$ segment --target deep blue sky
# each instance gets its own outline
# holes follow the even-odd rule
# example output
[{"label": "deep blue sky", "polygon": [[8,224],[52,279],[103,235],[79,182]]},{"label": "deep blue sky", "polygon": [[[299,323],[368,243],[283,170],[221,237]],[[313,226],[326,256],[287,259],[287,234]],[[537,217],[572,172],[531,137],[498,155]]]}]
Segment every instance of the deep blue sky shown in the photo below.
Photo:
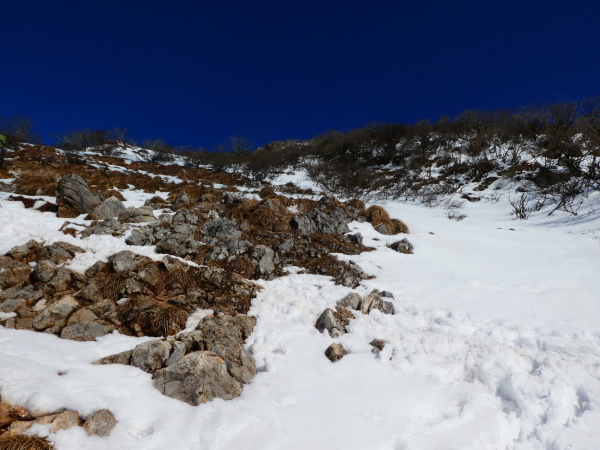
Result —
[{"label": "deep blue sky", "polygon": [[173,145],[213,146],[233,135],[244,135],[256,145],[287,138],[307,138],[331,129],[347,130],[373,122],[413,122],[426,118],[434,120],[444,114],[455,115],[465,109],[509,108],[533,103],[577,100],[600,93],[600,3],[596,1],[495,1],[311,1],[154,0],[136,1],[35,1],[2,1],[1,16],[2,61],[0,71],[0,116],[30,116],[45,142],[53,142],[52,135],[83,128],[97,129],[128,128],[136,140],[160,137]]}]

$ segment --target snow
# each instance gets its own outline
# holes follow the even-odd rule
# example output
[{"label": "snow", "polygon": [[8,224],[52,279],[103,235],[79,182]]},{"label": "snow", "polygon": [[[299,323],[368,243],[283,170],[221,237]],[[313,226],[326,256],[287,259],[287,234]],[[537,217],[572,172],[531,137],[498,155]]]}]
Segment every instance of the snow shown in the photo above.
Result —
[{"label": "snow", "polygon": [[[327,277],[303,274],[290,267],[290,275],[270,281],[259,281],[264,288],[253,302],[250,314],[257,317],[257,325],[246,346],[257,361],[258,374],[237,400],[216,400],[196,407],[165,397],[153,388],[150,375],[130,366],[93,366],[90,361],[131,348],[146,339],[111,334],[93,342],[71,342],[46,334],[0,328],[0,392],[5,400],[47,413],[62,408],[75,409],[85,416],[100,408],[110,408],[119,422],[108,438],[89,437],[79,428],[62,431],[49,437],[59,450],[120,448],[127,449],[310,449],[314,448],[404,450],[431,449],[594,449],[600,441],[600,271],[598,215],[535,214],[527,222],[514,219],[506,202],[484,201],[464,204],[465,219],[459,222],[447,219],[443,208],[427,208],[411,203],[390,202],[384,205],[392,217],[402,219],[411,229],[410,235],[382,236],[367,223],[350,223],[353,232],[360,231],[373,252],[341,257],[353,260],[375,277],[354,291],[364,295],[376,288],[394,293],[395,315],[357,313],[348,333],[334,340],[313,327],[320,313],[352,290],[335,284]],[[8,194],[0,193],[0,254],[33,238],[49,243],[61,240],[83,247],[88,253],[76,257],[69,265],[79,271],[117,251],[127,249],[159,259],[151,247],[130,247],[120,238],[101,235],[79,240],[58,231],[64,220],[47,213],[24,209],[21,203],[4,201]],[[350,353],[334,364],[323,355],[330,342],[340,342]],[[385,245],[407,236],[415,248],[413,255],[398,254]],[[369,342],[377,337],[389,342],[379,355],[372,354]],[[130,206],[139,206],[147,197],[138,192],[125,191]],[[291,182],[306,186],[300,174],[283,176],[279,183]],[[198,311],[190,321],[202,320],[208,311]]]}]

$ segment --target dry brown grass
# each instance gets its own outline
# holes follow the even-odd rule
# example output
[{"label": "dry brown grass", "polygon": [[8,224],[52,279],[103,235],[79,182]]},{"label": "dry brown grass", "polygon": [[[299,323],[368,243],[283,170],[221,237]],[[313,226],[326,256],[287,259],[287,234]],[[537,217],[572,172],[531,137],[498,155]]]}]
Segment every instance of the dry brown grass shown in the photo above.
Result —
[{"label": "dry brown grass", "polygon": [[36,436],[16,435],[17,436],[5,437],[0,437],[0,450],[53,450],[54,448],[46,440]]},{"label": "dry brown grass", "polygon": [[113,196],[117,198],[118,200],[122,201],[126,201],[125,197],[117,190],[113,189],[109,189],[105,191],[106,196],[109,198]]},{"label": "dry brown grass", "polygon": [[382,224],[386,226],[391,235],[394,235],[400,233],[408,233],[409,231],[408,227],[401,221],[397,219],[391,219],[389,215],[385,209],[380,206],[374,205],[365,210],[365,214],[368,221],[376,228]]},{"label": "dry brown grass", "polygon": [[358,199],[352,199],[347,202],[346,203],[347,206],[352,207],[364,213],[366,210],[366,206],[364,202]]}]

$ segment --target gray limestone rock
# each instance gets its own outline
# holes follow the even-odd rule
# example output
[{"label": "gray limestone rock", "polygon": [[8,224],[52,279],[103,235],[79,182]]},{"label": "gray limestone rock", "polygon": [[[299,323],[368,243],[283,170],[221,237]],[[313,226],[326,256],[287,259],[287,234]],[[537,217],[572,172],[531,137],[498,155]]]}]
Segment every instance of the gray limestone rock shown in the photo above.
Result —
[{"label": "gray limestone rock", "polygon": [[208,351],[197,351],[188,354],[176,363],[154,372],[153,385],[164,395],[180,400],[195,406],[209,401],[217,397],[227,400],[234,398],[240,395],[242,391],[242,385],[227,372],[226,362],[215,353]]},{"label": "gray limestone rock", "polygon": [[291,227],[298,232],[303,235],[308,235],[316,232],[317,230],[315,223],[312,218],[310,214],[304,213],[300,213],[292,218],[290,222]]},{"label": "gray limestone rock", "polygon": [[95,412],[87,418],[83,426],[84,429],[88,435],[95,435],[104,437],[109,435],[112,430],[117,423],[116,419],[111,411],[107,409],[102,409]]},{"label": "gray limestone rock", "polygon": [[209,238],[218,238],[240,239],[242,234],[237,225],[235,220],[230,219],[211,219],[206,222],[202,228],[203,234]]},{"label": "gray limestone rock", "polygon": [[355,293],[351,293],[346,296],[337,302],[338,305],[346,306],[345,307],[350,309],[359,310],[359,306],[361,302],[361,296]]},{"label": "gray limestone rock", "polygon": [[405,238],[401,240],[388,245],[388,247],[400,253],[407,254],[412,254],[414,249],[414,248],[413,244],[408,241],[409,240]]},{"label": "gray limestone rock", "polygon": [[55,274],[57,269],[56,265],[52,262],[48,260],[40,261],[34,269],[32,274],[32,278],[36,281],[45,283],[49,281]]},{"label": "gray limestone rock", "polygon": [[174,211],[176,211],[180,209],[183,204],[190,202],[190,199],[186,192],[181,192],[176,198],[173,204],[172,209]]},{"label": "gray limestone rock", "polygon": [[124,204],[117,198],[113,196],[105,200],[97,206],[92,210],[91,214],[97,216],[97,219],[102,220],[110,219],[118,217],[121,211],[125,210]]},{"label": "gray limestone rock", "polygon": [[0,256],[0,289],[6,289],[14,287],[20,287],[27,282],[32,271],[29,265],[14,260],[6,256]]},{"label": "gray limestone rock", "polygon": [[97,338],[106,335],[114,330],[114,326],[104,325],[97,321],[84,320],[71,325],[66,326],[62,331],[60,337],[64,339],[68,339],[78,341],[93,341]]},{"label": "gray limestone rock", "polygon": [[56,191],[57,204],[60,206],[64,205],[73,208],[81,213],[89,213],[100,203],[100,199],[90,191],[87,183],[78,174],[70,174],[58,180]]},{"label": "gray limestone rock", "polygon": [[40,314],[35,317],[32,324],[33,328],[37,330],[45,330],[49,328],[61,327],[65,325],[68,317],[79,305],[77,301],[72,296],[66,295],[58,301],[49,305],[42,310]]},{"label": "gray limestone rock", "polygon": [[165,340],[154,340],[137,345],[133,351],[130,364],[147,372],[151,373],[163,367],[170,356],[172,347],[171,343]]}]

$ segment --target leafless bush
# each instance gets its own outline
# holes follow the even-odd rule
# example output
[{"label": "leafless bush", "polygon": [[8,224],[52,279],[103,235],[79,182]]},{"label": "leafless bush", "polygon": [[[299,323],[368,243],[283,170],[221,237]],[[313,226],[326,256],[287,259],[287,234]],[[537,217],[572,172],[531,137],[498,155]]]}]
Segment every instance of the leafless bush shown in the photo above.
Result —
[{"label": "leafless bush", "polygon": [[522,192],[520,196],[513,198],[509,196],[507,198],[510,204],[513,209],[513,214],[518,218],[522,220],[527,220],[531,214],[535,211],[539,211],[543,207],[544,203],[539,201],[533,194],[526,192]]},{"label": "leafless bush", "polygon": [[445,214],[448,219],[453,220],[460,221],[466,218],[468,216],[460,211],[464,206],[463,202],[449,199],[451,200],[446,201],[444,208],[446,210],[446,214]]},{"label": "leafless bush", "polygon": [[145,149],[140,153],[140,157],[144,162],[148,162],[161,164],[175,161],[174,148],[160,139],[154,139],[152,140],[147,140],[143,141],[142,146]]},{"label": "leafless bush", "polygon": [[589,194],[590,190],[590,183],[584,178],[574,177],[566,181],[554,184],[540,191],[541,196],[545,205],[550,205],[554,207],[547,215],[551,215],[557,210],[566,212],[576,216],[579,209]]}]

